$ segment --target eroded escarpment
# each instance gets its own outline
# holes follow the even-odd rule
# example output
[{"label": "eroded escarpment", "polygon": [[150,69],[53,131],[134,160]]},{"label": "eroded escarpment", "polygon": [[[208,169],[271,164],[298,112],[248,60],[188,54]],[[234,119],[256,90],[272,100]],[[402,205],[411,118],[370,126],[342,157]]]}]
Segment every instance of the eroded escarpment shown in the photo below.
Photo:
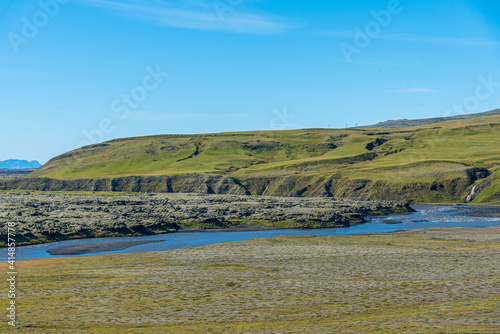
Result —
[{"label": "eroded escarpment", "polygon": [[477,197],[481,191],[489,190],[494,195],[498,182],[497,175],[484,168],[473,167],[463,168],[457,176],[434,177],[429,180],[411,177],[415,174],[412,169],[397,171],[406,177],[405,183],[383,180],[373,180],[361,178],[347,178],[338,173],[330,175],[319,175],[303,173],[287,173],[280,175],[239,178],[225,175],[205,174],[196,174],[153,176],[130,176],[118,178],[86,179],[78,179],[62,180],[42,177],[28,178],[0,179],[0,190],[59,191],[130,192],[135,193],[184,193],[207,194],[242,195],[268,195],[284,197],[320,197],[353,198],[365,200],[401,200],[422,203],[462,203],[470,193],[472,188],[476,183],[481,185],[475,195]]}]

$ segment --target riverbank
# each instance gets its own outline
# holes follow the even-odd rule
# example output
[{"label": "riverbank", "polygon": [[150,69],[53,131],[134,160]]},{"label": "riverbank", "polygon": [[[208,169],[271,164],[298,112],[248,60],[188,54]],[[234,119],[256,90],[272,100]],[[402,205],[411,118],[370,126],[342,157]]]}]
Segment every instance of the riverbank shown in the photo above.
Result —
[{"label": "riverbank", "polygon": [[151,194],[147,195],[123,194],[119,196],[15,193],[0,193],[0,243],[6,239],[6,222],[15,223],[17,245],[34,244],[73,239],[104,237],[125,237],[151,235],[175,232],[187,228],[203,230],[240,230],[263,227],[280,228],[302,228],[306,229],[344,227],[364,221],[365,217],[413,211],[407,202],[377,201],[362,201],[351,199],[313,198],[289,198],[260,196],[174,194]]},{"label": "riverbank", "polygon": [[[74,245],[60,246],[48,249],[46,252],[52,255],[75,255],[90,254],[128,249],[128,248],[151,243],[162,242],[166,240],[130,240],[126,241],[114,241],[95,243],[78,244]],[[245,232],[268,231],[272,231],[286,229],[286,228],[260,226],[258,225],[238,225],[223,229],[206,229],[186,227],[179,230],[178,233],[216,232]]]},{"label": "riverbank", "polygon": [[[140,244],[119,250],[102,248],[99,254],[110,253],[132,253],[162,251],[201,246],[220,243],[248,240],[255,238],[270,238],[280,236],[305,235],[354,235],[393,232],[404,230],[426,230],[440,228],[459,228],[484,227],[500,225],[500,207],[494,207],[444,206],[424,206],[419,205],[411,207],[416,211],[409,213],[376,217],[370,217],[367,223],[357,224],[353,223],[348,227],[316,229],[298,229],[271,227],[256,225],[233,226],[229,229],[203,229],[190,227],[180,230],[176,233],[151,235],[134,237],[73,239],[42,244],[21,246],[17,248],[18,260],[27,260],[55,256],[48,253],[53,248],[79,245],[84,248],[93,244],[113,244],[123,242],[159,241],[155,243]],[[6,248],[2,248],[0,252],[4,252],[6,257]],[[487,216],[478,216],[479,213]]]},{"label": "riverbank", "polygon": [[484,228],[443,229],[374,235],[336,236],[286,236],[268,239],[259,239],[160,252],[41,259],[17,262],[21,286],[18,332],[33,333],[168,333],[205,332],[228,333],[398,333],[406,332],[495,333],[498,327],[498,304],[500,300],[498,288],[500,251],[500,226]]},{"label": "riverbank", "polygon": [[48,253],[52,255],[78,255],[105,252],[127,249],[127,248],[145,244],[157,242],[161,241],[119,241],[117,242],[90,244],[76,245],[57,247],[47,250]]}]

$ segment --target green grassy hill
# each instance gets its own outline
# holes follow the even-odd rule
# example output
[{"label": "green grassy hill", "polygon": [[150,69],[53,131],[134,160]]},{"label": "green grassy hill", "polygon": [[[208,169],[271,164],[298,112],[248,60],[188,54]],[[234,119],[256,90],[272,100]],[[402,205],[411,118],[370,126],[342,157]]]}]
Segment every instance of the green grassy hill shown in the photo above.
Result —
[{"label": "green grassy hill", "polygon": [[268,131],[189,135],[166,135],[119,139],[78,149],[54,158],[29,176],[68,180],[75,179],[106,179],[136,176],[184,175],[189,174],[227,176],[239,181],[253,194],[305,196],[333,195],[346,197],[353,196],[370,199],[412,199],[418,202],[458,202],[465,198],[475,182],[479,185],[480,192],[474,203],[500,203],[500,114],[485,117],[454,120],[403,129],[362,128],[352,129],[310,129],[283,131]]},{"label": "green grassy hill", "polygon": [[423,119],[408,120],[406,119],[394,120],[390,120],[378,123],[374,125],[362,127],[363,128],[376,128],[397,129],[425,125],[433,124],[446,121],[468,119],[489,116],[496,115],[500,114],[500,108],[495,110],[480,113],[470,114],[464,114],[452,116],[444,117],[439,117]]}]

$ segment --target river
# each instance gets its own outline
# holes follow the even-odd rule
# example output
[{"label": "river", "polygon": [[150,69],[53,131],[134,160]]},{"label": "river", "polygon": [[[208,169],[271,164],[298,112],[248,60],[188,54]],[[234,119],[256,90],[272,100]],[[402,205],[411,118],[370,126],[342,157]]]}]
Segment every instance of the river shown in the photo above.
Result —
[{"label": "river", "polygon": [[[199,246],[218,243],[248,240],[254,238],[267,238],[286,235],[350,235],[371,233],[390,232],[401,230],[464,227],[485,227],[495,225],[500,225],[500,207],[439,206],[427,206],[419,205],[412,207],[418,212],[380,217],[373,217],[370,222],[345,228],[321,229],[310,230],[304,229],[287,229],[235,232],[208,231],[196,232],[187,232],[128,238],[104,238],[69,240],[43,244],[17,247],[16,252],[17,260],[28,260],[40,258],[57,257],[48,253],[47,250],[63,246],[130,241],[159,241],[159,242],[144,244],[119,250],[86,254],[91,255],[144,252],[161,251]],[[2,247],[1,255],[4,260],[7,256],[7,249]],[[66,257],[68,255],[56,255]],[[81,255],[69,255],[72,256],[83,256]]]}]

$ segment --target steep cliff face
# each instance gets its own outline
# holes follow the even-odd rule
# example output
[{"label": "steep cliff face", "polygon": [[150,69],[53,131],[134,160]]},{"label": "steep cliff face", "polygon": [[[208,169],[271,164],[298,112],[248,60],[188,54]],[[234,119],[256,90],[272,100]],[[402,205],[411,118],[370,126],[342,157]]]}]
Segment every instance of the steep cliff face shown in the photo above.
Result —
[{"label": "steep cliff face", "polygon": [[131,176],[122,178],[102,179],[90,179],[62,180],[47,178],[24,178],[5,180],[0,180],[0,190],[14,190],[53,191],[94,191],[125,192],[148,193],[187,193],[210,194],[224,194],[247,195],[251,194],[240,183],[237,179],[229,177],[217,175],[207,175],[191,174],[189,175],[167,176]]},{"label": "steep cliff face", "polygon": [[418,181],[401,184],[384,181],[376,181],[365,179],[352,179],[335,176],[322,176],[295,174],[269,177],[249,178],[240,180],[231,176],[195,174],[168,176],[131,176],[122,178],[96,179],[61,180],[46,178],[28,178],[0,180],[0,190],[66,191],[96,191],[150,193],[186,193],[209,194],[248,195],[266,195],[286,197],[321,197],[354,198],[366,200],[405,200],[421,203],[459,203],[464,202],[475,184],[477,189],[474,193],[473,201],[480,202],[493,202],[500,197],[497,173],[493,174],[485,168],[469,168],[459,177],[426,182]]}]

